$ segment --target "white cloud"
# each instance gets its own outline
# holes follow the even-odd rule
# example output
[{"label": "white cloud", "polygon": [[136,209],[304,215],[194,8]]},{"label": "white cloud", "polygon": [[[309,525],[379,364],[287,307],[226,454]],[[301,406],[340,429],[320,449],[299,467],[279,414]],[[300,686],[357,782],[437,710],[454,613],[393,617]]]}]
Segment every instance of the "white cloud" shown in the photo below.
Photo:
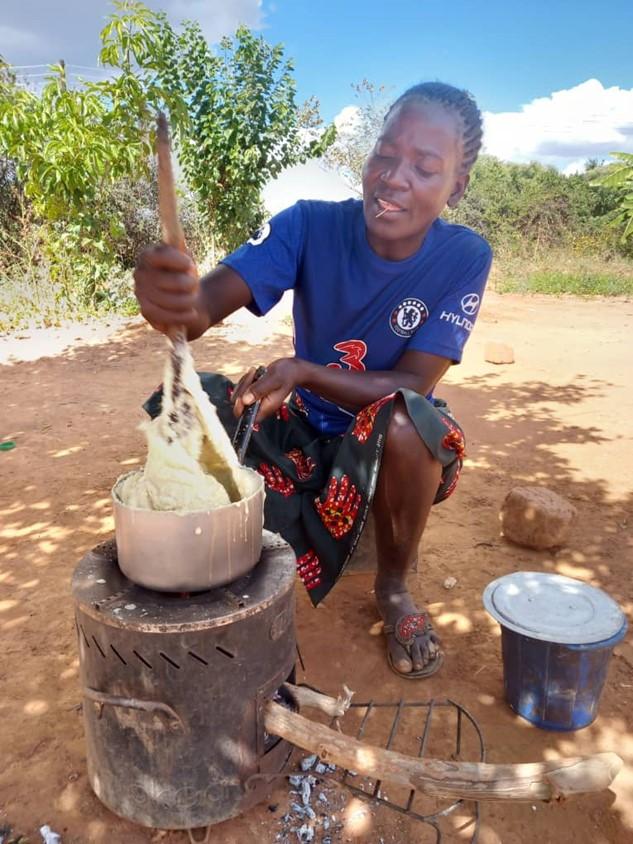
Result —
[{"label": "white cloud", "polygon": [[567,164],[566,166],[562,167],[562,171],[564,175],[572,175],[584,172],[586,163],[588,157],[576,159]]},{"label": "white cloud", "polygon": [[[108,17],[115,10],[111,0],[64,0],[62,4],[47,0],[0,0],[0,53],[13,64],[48,63],[55,62],[62,56],[68,64],[83,64],[91,67],[95,66],[99,48],[98,34]],[[166,12],[172,24],[177,25],[184,19],[199,20],[207,40],[216,44],[222,36],[233,34],[237,26],[241,23],[256,31],[266,27],[266,14],[261,0],[146,0],[147,5],[154,9]]]},{"label": "white cloud", "polygon": [[484,151],[505,160],[520,162],[537,161],[555,166],[567,173],[581,171],[587,158],[605,159],[615,150],[633,152],[633,90],[615,87],[605,88],[597,79],[590,79],[572,88],[554,92],[549,96],[535,99],[516,112],[484,113]]},{"label": "white cloud", "polygon": [[0,54],[7,55],[16,51],[34,51],[42,45],[42,41],[40,37],[34,33],[24,29],[6,25],[0,25]]},{"label": "white cloud", "polygon": [[[616,87],[605,88],[597,79],[591,79],[571,88],[554,92],[548,96],[534,99],[516,112],[484,112],[484,151],[504,160],[525,163],[535,161],[556,167],[566,174],[582,172],[588,158],[607,159],[612,151],[633,152],[633,90]],[[359,108],[350,105],[343,108],[334,119],[340,136],[353,133],[359,123]]]},{"label": "white cloud", "polygon": [[[224,0],[169,0],[164,6],[172,23],[178,23],[185,19],[195,20],[200,23],[203,32],[210,43],[217,43],[221,37],[233,34],[238,25],[243,24],[254,30],[262,29],[265,25],[265,16],[262,7],[262,0],[232,0],[228,3]],[[157,5],[153,1],[149,5]]]},{"label": "white cloud", "polygon": [[361,109],[357,106],[350,105],[343,108],[335,117],[333,121],[336,127],[338,136],[352,135],[360,127],[361,121]]}]

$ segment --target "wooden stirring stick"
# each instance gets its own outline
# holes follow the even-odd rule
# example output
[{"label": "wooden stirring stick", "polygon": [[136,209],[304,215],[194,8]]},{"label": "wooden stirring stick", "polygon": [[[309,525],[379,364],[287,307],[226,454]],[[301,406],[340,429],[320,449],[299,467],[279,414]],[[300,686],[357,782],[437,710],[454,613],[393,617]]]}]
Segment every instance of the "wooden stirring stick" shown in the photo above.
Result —
[{"label": "wooden stirring stick", "polygon": [[[178,217],[174,175],[172,165],[168,122],[164,113],[159,111],[157,122],[156,151],[157,156],[158,172],[157,176],[158,184],[159,214],[164,242],[184,253],[186,249],[184,234]],[[180,343],[187,342],[186,333],[184,327],[177,327],[169,331],[169,336],[175,346]]]},{"label": "wooden stirring stick", "polygon": [[[159,213],[164,243],[185,253],[186,249],[184,234],[178,218],[175,185],[172,166],[168,122],[164,113],[159,111],[157,122],[156,150],[158,167],[158,181]],[[181,439],[189,433],[193,418],[193,411],[182,384],[182,376],[189,354],[185,326],[175,326],[169,330],[168,335],[171,346],[171,368],[172,374],[170,395],[169,399],[173,406],[173,412],[169,414],[169,426],[176,439]]]},{"label": "wooden stirring stick", "polygon": [[169,245],[186,253],[186,248],[184,234],[178,218],[176,195],[171,156],[169,130],[166,117],[163,112],[159,112],[157,122],[156,148],[158,165],[158,179],[159,213],[164,242]]}]

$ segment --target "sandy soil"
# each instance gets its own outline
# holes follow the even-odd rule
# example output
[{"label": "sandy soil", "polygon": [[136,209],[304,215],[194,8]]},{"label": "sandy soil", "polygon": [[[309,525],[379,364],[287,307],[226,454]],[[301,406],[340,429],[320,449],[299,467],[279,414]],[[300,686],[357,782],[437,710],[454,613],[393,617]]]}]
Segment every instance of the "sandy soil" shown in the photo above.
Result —
[{"label": "sandy soil", "polygon": [[[498,628],[482,609],[481,590],[494,577],[519,569],[553,570],[603,587],[632,614],[633,396],[631,389],[633,302],[511,297],[490,294],[463,364],[449,374],[443,391],[469,435],[467,470],[454,497],[433,511],[413,586],[416,596],[430,607],[446,649],[445,668],[431,680],[415,683],[397,679],[385,666],[382,637],[368,635],[377,617],[372,601],[370,573],[346,576],[319,610],[312,610],[299,585],[298,636],[306,670],[300,677],[325,690],[335,691],[344,681],[356,690],[358,700],[423,700],[448,696],[468,707],[482,727],[491,761],[524,761],[615,749],[627,762],[612,791],[560,805],[483,805],[481,842],[511,844],[622,844],[633,840],[633,668],[626,647],[612,661],[597,722],[574,735],[540,731],[514,715],[504,703]],[[63,835],[64,844],[91,842],[185,844],[186,833],[144,830],[111,814],[92,794],[86,775],[70,576],[81,555],[113,532],[109,491],[116,476],[143,461],[140,402],[161,379],[164,342],[137,319],[105,325],[74,326],[0,340],[2,399],[0,439],[14,439],[17,448],[0,454],[0,681],[0,825],[40,842],[39,825],[47,823]],[[498,512],[506,492],[518,483],[541,483],[571,499],[580,513],[569,545],[553,553],[519,549],[500,538]],[[238,320],[219,328],[194,345],[197,366],[237,375],[249,364],[268,361],[290,350],[289,319],[279,312],[264,321]],[[332,841],[414,842],[434,840],[422,825],[382,808],[362,815],[352,803],[339,817],[345,824]],[[211,830],[211,842],[274,842],[288,801],[287,786],[279,786],[273,797],[274,813],[265,805]],[[513,344],[516,364],[498,367],[484,362],[483,347],[489,339]],[[472,830],[450,831],[444,841],[469,841]],[[451,592],[441,585],[449,574],[459,581]]]}]

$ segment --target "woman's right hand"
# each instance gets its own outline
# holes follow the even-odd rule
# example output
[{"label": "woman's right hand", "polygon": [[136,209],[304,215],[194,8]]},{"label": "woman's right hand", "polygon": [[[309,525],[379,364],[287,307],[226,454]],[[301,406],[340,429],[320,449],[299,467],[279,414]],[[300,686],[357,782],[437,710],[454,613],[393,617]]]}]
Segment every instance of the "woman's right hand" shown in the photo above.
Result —
[{"label": "woman's right hand", "polygon": [[189,256],[172,247],[162,244],[158,244],[145,249],[139,256],[134,274],[135,284],[135,293],[143,316],[154,328],[166,334],[174,327],[184,326],[190,339],[194,339],[202,334],[209,326],[209,317],[200,294],[200,286],[196,266]]}]

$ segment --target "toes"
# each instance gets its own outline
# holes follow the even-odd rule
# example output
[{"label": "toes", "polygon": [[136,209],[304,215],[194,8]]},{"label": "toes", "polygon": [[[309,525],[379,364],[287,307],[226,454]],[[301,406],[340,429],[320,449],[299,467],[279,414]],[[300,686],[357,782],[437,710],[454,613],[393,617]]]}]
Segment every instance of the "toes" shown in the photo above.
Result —
[{"label": "toes", "polygon": [[398,672],[405,674],[410,673],[414,667],[412,662],[404,650],[398,643],[394,642],[395,643],[390,643],[389,648],[393,665]]},{"label": "toes", "polygon": [[395,668],[399,673],[406,674],[411,673],[413,666],[411,662],[408,658],[404,658],[399,660],[393,660],[393,664]]},{"label": "toes", "polygon": [[416,639],[411,647],[411,657],[413,665],[413,669],[416,671],[423,669],[428,659],[425,653],[424,642]]},{"label": "toes", "polygon": [[438,643],[429,638],[421,642],[421,650],[425,664],[426,664],[434,660],[439,652],[439,647]]}]

